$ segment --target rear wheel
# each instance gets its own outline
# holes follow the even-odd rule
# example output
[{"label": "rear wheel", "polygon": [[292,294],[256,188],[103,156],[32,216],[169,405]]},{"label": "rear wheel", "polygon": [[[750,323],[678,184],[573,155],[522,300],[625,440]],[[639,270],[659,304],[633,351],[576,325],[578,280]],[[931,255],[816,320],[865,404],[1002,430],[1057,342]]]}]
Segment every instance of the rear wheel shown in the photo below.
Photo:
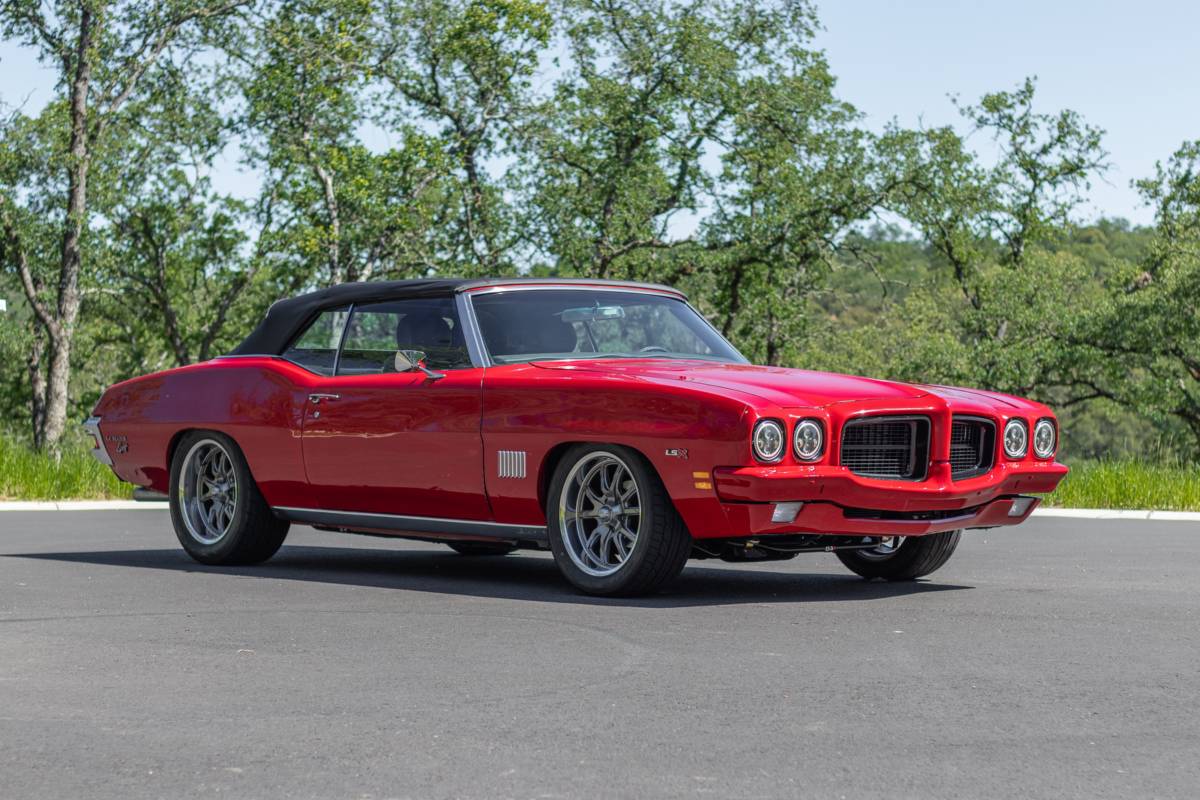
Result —
[{"label": "rear wheel", "polygon": [[215,432],[194,432],[185,436],[176,448],[172,461],[170,483],[170,511],[175,532],[185,551],[196,560],[206,564],[229,565],[258,563],[271,557],[283,543],[289,528],[289,523],[276,517],[258,490],[241,451],[230,437]]},{"label": "rear wheel", "polygon": [[623,596],[655,592],[679,575],[691,551],[692,539],[656,473],[639,454],[625,447],[605,445],[580,445],[565,453],[556,470],[547,499],[548,532],[553,555],[564,576],[577,588],[594,595]]},{"label": "rear wheel", "polygon": [[858,550],[838,550],[835,555],[851,570],[864,578],[880,578],[891,581],[908,581],[931,574],[945,564],[954,552],[959,542],[961,530],[947,532],[918,537],[888,537],[875,547]]},{"label": "rear wheel", "polygon": [[469,542],[448,542],[447,545],[456,552],[465,556],[499,556],[511,553],[518,548],[514,545],[503,543]]}]

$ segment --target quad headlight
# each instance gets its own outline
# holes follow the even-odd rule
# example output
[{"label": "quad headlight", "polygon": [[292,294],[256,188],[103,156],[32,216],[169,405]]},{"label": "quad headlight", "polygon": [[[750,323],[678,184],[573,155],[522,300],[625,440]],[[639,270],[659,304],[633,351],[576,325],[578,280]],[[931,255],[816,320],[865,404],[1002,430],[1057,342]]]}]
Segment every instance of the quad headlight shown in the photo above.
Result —
[{"label": "quad headlight", "polygon": [[1024,457],[1028,449],[1028,442],[1029,438],[1027,424],[1021,419],[1011,419],[1005,426],[1003,438],[1005,454],[1011,458],[1019,458]]},{"label": "quad headlight", "polygon": [[772,419],[765,419],[758,422],[754,427],[752,439],[752,444],[755,457],[760,461],[770,463],[778,461],[782,458],[784,452],[786,437],[783,426],[780,422]]},{"label": "quad headlight", "polygon": [[1049,459],[1055,451],[1057,435],[1055,423],[1050,419],[1044,418],[1036,423],[1034,431],[1033,442],[1034,453],[1038,459]]},{"label": "quad headlight", "polygon": [[802,461],[815,461],[821,457],[824,447],[824,431],[821,422],[815,419],[803,419],[796,425],[793,436],[793,448],[796,458]]}]

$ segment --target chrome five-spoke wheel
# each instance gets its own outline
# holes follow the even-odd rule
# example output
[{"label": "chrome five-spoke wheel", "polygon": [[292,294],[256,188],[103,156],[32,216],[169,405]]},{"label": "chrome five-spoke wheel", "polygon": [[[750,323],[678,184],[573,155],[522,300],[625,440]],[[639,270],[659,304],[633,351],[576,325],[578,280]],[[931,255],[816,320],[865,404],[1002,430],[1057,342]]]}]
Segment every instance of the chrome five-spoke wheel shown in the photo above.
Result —
[{"label": "chrome five-spoke wheel", "polygon": [[555,561],[563,575],[576,587],[591,594],[612,596],[644,594],[658,590],[679,575],[690,553],[693,541],[652,464],[637,450],[613,444],[580,444],[570,447],[557,461],[547,496],[548,535]]},{"label": "chrome five-spoke wheel", "polygon": [[637,481],[625,461],[610,452],[596,452],[581,458],[570,471],[560,493],[560,531],[567,554],[579,569],[591,576],[602,577],[614,574],[628,561],[638,543],[642,515]]},{"label": "chrome five-spoke wheel", "polygon": [[171,519],[178,539],[188,554],[201,563],[220,565],[259,563],[271,557],[279,548],[287,535],[290,522],[275,515],[259,489],[239,446],[229,435],[215,431],[192,431],[182,435],[172,455],[169,488]]},{"label": "chrome five-spoke wheel", "polygon": [[231,456],[221,444],[213,439],[201,439],[191,446],[184,458],[178,489],[180,509],[188,532],[196,541],[204,545],[213,545],[220,541],[228,532],[234,517],[238,494],[237,476]]}]

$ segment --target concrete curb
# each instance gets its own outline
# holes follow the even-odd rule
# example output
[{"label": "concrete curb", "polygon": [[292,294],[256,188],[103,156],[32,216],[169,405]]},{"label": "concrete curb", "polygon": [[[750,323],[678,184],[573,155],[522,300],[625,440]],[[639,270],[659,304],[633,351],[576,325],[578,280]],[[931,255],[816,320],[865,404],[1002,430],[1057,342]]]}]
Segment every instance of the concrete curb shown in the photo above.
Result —
[{"label": "concrete curb", "polygon": [[1056,508],[1036,508],[1032,516],[1083,519],[1111,519],[1200,522],[1200,512],[1190,512],[1155,510],[1084,509]]},{"label": "concrete curb", "polygon": [[93,501],[6,501],[0,502],[0,512],[7,511],[90,511],[113,510],[166,510],[169,505],[165,502],[142,502],[130,500],[97,500]]},{"label": "concrete curb", "polygon": [[[1033,516],[1038,517],[1113,520],[1140,520],[1200,522],[1200,512],[1159,511],[1154,510],[1076,509],[1043,507],[1035,510]],[[166,502],[121,500],[101,500],[97,501],[0,501],[0,511],[90,511],[113,510],[167,510],[168,506]]]}]

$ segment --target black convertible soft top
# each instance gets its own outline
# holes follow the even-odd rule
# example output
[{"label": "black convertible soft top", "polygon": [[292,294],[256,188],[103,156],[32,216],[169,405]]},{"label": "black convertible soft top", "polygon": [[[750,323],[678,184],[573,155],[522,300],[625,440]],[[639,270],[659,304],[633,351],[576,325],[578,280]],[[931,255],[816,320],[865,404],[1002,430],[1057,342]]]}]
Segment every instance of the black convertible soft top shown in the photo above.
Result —
[{"label": "black convertible soft top", "polygon": [[323,310],[351,304],[399,299],[448,296],[467,281],[460,279],[440,279],[436,280],[411,280],[346,283],[276,302],[271,306],[262,322],[232,351],[231,355],[276,355],[282,352],[300,330],[315,316]]},{"label": "black convertible soft top", "polygon": [[229,355],[279,355],[300,331],[321,311],[353,304],[412,298],[446,297],[469,288],[527,283],[584,284],[620,287],[643,287],[672,292],[684,296],[677,290],[661,285],[588,279],[530,278],[500,278],[496,279],[427,279],[346,283],[276,302],[271,306],[262,321]]}]

